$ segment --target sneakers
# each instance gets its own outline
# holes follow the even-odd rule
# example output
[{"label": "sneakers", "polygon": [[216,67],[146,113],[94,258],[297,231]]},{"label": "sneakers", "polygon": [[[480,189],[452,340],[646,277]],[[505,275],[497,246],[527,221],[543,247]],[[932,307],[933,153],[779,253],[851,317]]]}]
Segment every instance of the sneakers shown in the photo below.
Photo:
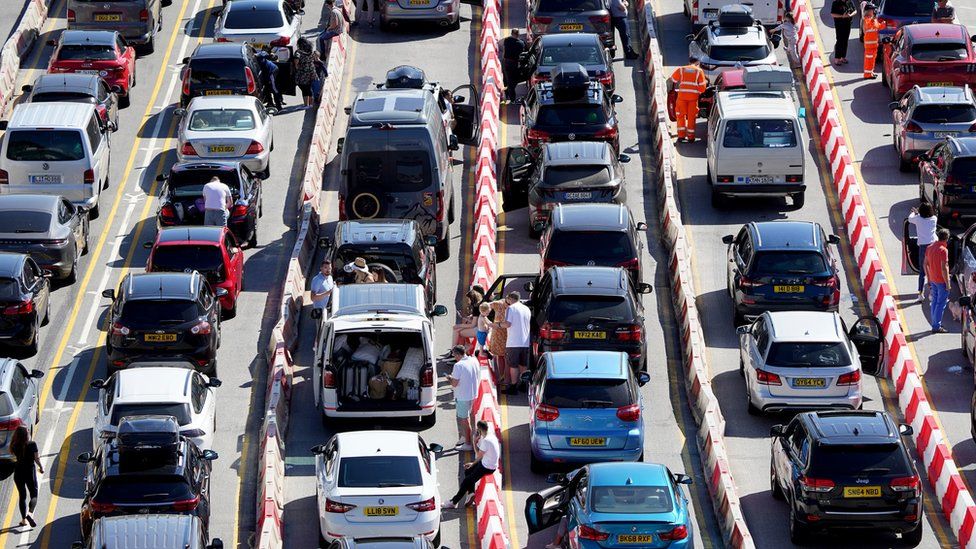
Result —
[{"label": "sneakers", "polygon": [[944,327],[940,326],[938,327],[932,328],[932,332],[935,333],[946,333],[947,331],[948,330]]},{"label": "sneakers", "polygon": [[451,509],[455,509],[458,507],[451,501],[447,501],[442,503],[441,509],[447,510]]},{"label": "sneakers", "polygon": [[454,446],[456,448],[457,448],[466,444],[467,444],[467,440],[463,438],[462,438],[458,440]]},{"label": "sneakers", "polygon": [[917,300],[918,302],[922,302],[925,301],[925,294],[924,290],[919,292]]},{"label": "sneakers", "polygon": [[474,447],[470,444],[466,443],[454,447],[459,451],[471,451]]}]

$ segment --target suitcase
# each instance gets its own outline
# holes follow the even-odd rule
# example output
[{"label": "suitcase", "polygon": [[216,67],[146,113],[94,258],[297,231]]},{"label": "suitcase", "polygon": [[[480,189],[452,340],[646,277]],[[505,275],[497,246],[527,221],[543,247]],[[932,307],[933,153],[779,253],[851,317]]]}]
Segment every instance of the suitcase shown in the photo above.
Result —
[{"label": "suitcase", "polygon": [[345,371],[343,382],[343,392],[346,397],[356,401],[367,396],[369,379],[371,375],[369,365],[361,362],[353,362]]},{"label": "suitcase", "polygon": [[720,27],[751,27],[754,23],[754,19],[752,9],[748,6],[741,4],[732,4],[721,7],[718,16],[718,23]]}]

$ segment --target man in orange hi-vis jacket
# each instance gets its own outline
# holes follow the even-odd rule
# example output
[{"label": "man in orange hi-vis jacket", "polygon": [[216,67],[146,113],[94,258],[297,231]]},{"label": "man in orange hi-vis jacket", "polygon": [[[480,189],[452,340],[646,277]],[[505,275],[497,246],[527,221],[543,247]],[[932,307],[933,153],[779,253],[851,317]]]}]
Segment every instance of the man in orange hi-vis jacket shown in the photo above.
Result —
[{"label": "man in orange hi-vis jacket", "polygon": [[700,61],[690,57],[688,65],[675,69],[670,78],[672,87],[677,93],[675,108],[678,130],[678,141],[695,142],[695,128],[699,110],[698,103],[700,94],[705,91],[707,84],[707,79],[704,72],[700,67]]},{"label": "man in orange hi-vis jacket", "polygon": [[863,77],[866,79],[872,79],[876,77],[874,70],[878,51],[879,37],[879,31],[887,27],[885,22],[876,20],[876,6],[871,3],[867,3],[864,7],[863,19],[862,23],[863,31],[864,57],[863,68]]}]

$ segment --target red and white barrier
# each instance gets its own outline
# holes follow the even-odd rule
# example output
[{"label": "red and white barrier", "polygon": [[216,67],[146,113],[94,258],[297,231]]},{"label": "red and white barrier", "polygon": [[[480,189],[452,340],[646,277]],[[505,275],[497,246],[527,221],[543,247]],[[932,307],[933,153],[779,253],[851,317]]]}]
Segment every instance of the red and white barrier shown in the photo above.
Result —
[{"label": "red and white barrier", "polygon": [[973,533],[976,522],[976,505],[962,478],[952,457],[951,444],[942,433],[932,408],[927,401],[923,384],[906,342],[905,333],[898,318],[894,300],[884,272],[866,210],[862,202],[860,185],[841,129],[840,120],[813,30],[815,21],[806,0],[794,0],[792,8],[799,34],[798,48],[806,84],[813,103],[820,132],[820,144],[830,163],[832,180],[840,198],[844,221],[857,264],[859,276],[867,294],[868,302],[874,315],[881,323],[888,350],[886,360],[906,422],[913,426],[915,444],[930,483],[938,499],[938,504],[956,534],[959,547],[976,548],[976,538]]},{"label": "red and white barrier", "polygon": [[668,125],[665,81],[668,75],[664,71],[652,7],[639,0],[636,7],[641,23],[640,27],[650,100],[651,124],[654,132],[658,171],[658,203],[663,239],[669,251],[668,262],[674,308],[680,325],[685,371],[685,386],[694,416],[698,425],[698,441],[702,463],[713,505],[727,545],[736,548],[753,548],[754,543],[744,518],[729,464],[728,454],[724,442],[725,420],[711,386],[709,371],[705,359],[706,346],[695,298],[691,266],[691,252],[677,204],[677,195],[675,191],[675,153]]},{"label": "red and white barrier", "polygon": [[11,101],[15,93],[17,74],[22,58],[30,49],[36,40],[47,18],[48,8],[45,0],[29,0],[20,23],[13,33],[0,49],[0,113],[3,113]]}]

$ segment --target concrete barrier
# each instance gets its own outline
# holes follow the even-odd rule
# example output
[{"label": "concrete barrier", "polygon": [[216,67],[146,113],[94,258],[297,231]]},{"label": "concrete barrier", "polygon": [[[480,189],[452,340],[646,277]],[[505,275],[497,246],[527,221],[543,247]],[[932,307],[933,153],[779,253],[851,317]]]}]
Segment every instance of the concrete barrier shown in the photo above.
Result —
[{"label": "concrete barrier", "polygon": [[47,3],[43,0],[29,0],[22,18],[18,26],[0,49],[0,114],[4,113],[16,92],[16,78],[22,58],[31,48],[40,34],[41,29],[46,21],[48,12]]}]

